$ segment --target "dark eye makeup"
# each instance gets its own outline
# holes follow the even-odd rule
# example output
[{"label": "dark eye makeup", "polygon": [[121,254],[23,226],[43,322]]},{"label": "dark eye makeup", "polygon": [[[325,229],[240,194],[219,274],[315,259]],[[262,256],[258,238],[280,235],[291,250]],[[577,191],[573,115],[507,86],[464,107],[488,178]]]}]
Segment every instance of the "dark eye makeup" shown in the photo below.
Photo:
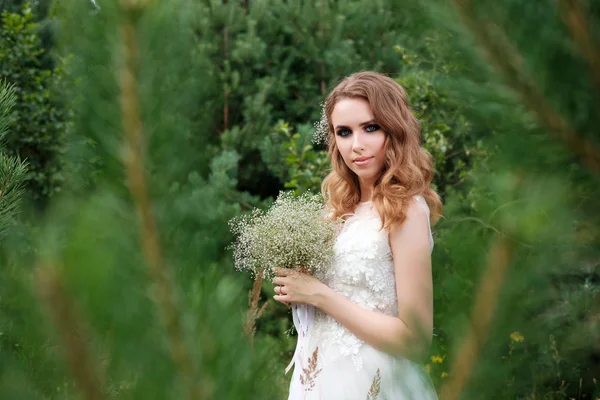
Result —
[{"label": "dark eye makeup", "polygon": [[[351,130],[345,127],[340,127],[336,132],[337,135],[341,137],[345,137],[349,136],[352,132]],[[369,133],[375,132],[379,130],[380,126],[376,124],[369,124],[364,126],[364,130]]]},{"label": "dark eye makeup", "polygon": [[336,131],[337,135],[343,137],[349,136],[351,133],[352,132],[348,129],[344,128],[341,128]]},{"label": "dark eye makeup", "polygon": [[368,132],[374,132],[380,129],[379,125],[375,124],[370,124],[366,126],[365,129]]}]

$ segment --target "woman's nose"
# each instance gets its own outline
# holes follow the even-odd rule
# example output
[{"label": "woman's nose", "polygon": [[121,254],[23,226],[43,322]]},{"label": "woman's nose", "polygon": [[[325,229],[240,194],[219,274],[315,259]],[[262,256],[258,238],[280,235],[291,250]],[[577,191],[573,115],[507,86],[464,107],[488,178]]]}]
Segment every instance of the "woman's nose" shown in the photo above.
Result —
[{"label": "woman's nose", "polygon": [[363,150],[364,149],[364,145],[361,138],[359,136],[361,135],[354,135],[353,137],[352,150],[356,152],[359,152]]}]

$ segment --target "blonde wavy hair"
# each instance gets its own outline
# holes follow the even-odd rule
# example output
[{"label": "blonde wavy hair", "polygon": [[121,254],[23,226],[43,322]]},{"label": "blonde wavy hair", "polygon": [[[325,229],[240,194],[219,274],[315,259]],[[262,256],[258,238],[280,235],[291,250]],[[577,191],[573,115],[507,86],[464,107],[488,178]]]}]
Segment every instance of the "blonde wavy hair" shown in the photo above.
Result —
[{"label": "blonde wavy hair", "polygon": [[360,98],[366,100],[370,105],[376,122],[386,134],[384,167],[380,176],[376,182],[372,198],[372,202],[382,219],[382,228],[389,230],[405,222],[409,202],[416,195],[422,195],[430,208],[431,223],[435,224],[442,214],[442,205],[439,195],[430,187],[434,174],[434,166],[430,154],[421,146],[420,125],[410,109],[404,89],[393,79],[376,72],[357,72],[343,79],[331,92],[324,103],[324,115],[327,121],[328,153],[332,169],[322,184],[321,190],[334,219],[353,212],[360,200],[360,188],[357,175],[346,165],[336,145],[334,129],[331,120],[333,109],[338,101],[345,98]]}]

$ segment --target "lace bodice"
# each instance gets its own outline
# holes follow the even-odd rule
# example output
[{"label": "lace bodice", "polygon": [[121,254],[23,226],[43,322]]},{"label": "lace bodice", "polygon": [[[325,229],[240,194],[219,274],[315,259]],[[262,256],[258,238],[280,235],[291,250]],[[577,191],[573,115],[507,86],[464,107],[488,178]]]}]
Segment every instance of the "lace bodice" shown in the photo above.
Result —
[{"label": "lace bodice", "polygon": [[[398,312],[394,265],[387,231],[381,229],[381,219],[371,203],[359,203],[354,213],[345,220],[338,234],[335,245],[335,262],[326,275],[320,278],[332,289],[359,305],[367,309],[396,317]],[[316,310],[314,329],[312,333],[313,340],[321,343],[325,360],[332,360],[338,356],[351,356],[357,369],[361,369],[362,363],[359,352],[363,342],[332,318],[319,310]],[[423,198],[417,196],[416,200],[429,211]],[[431,247],[434,241],[430,236]]]}]

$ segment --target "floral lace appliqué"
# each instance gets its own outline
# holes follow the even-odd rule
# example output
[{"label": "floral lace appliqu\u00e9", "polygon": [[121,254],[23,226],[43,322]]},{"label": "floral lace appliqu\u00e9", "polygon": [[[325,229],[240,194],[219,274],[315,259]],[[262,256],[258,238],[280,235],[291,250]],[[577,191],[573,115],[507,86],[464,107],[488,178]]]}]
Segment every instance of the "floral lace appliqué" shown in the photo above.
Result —
[{"label": "floral lace appliqu\u00e9", "polygon": [[[364,215],[354,215],[346,221],[337,238],[335,247],[336,259],[325,282],[334,290],[364,308],[393,316],[397,309],[397,299],[395,287],[394,269],[386,230],[380,230],[381,222],[378,215],[368,213]],[[332,318],[322,315],[327,321],[323,325],[324,342],[337,348],[335,354],[352,358],[357,370],[361,369],[363,364],[360,355],[360,349],[363,344],[361,340]]]},{"label": "floral lace appliqu\u00e9", "polygon": [[[360,213],[351,215],[340,228],[335,245],[335,261],[326,277],[322,277],[323,281],[334,290],[348,299],[366,309],[397,317],[398,312],[394,265],[388,239],[388,231],[381,229],[381,219],[372,206],[360,208]],[[334,319],[319,311],[316,317],[319,321],[315,324],[318,330],[314,332],[315,343],[323,343],[321,359],[324,363],[332,362],[339,356],[351,357],[358,371],[362,368],[361,348],[364,343]]]}]

